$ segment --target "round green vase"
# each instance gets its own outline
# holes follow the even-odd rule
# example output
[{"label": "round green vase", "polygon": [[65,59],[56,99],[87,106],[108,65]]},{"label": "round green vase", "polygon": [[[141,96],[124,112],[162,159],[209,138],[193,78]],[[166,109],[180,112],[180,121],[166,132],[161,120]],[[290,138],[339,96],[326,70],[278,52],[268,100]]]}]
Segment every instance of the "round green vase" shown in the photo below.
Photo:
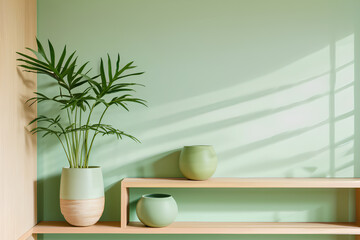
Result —
[{"label": "round green vase", "polygon": [[178,213],[178,208],[176,202],[172,196],[168,194],[148,194],[142,196],[138,202],[136,208],[136,212],[139,219],[144,225],[151,227],[164,227],[170,225],[175,219]]},{"label": "round green vase", "polygon": [[67,222],[72,225],[77,226],[89,226],[95,224],[100,218],[103,212],[105,200],[104,195],[104,188],[102,172],[100,167],[91,167],[87,168],[63,168],[61,176],[60,191],[60,206],[61,212]]},{"label": "round green vase", "polygon": [[217,157],[213,146],[209,145],[198,145],[196,146],[185,146],[182,150],[180,155],[179,164],[180,169],[183,175],[187,178],[193,180],[205,180],[210,178],[214,173],[216,169],[217,165]]}]

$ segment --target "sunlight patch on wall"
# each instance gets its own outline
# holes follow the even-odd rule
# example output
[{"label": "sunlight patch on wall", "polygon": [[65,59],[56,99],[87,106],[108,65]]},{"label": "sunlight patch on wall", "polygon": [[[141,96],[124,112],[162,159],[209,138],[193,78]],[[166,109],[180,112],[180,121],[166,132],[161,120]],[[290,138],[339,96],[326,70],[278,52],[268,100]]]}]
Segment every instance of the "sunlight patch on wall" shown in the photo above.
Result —
[{"label": "sunlight patch on wall", "polygon": [[[220,176],[227,174],[234,176],[253,176],[324,177],[333,175],[340,176],[351,176],[352,166],[343,167],[353,161],[352,147],[353,115],[353,37],[352,35],[336,42],[336,56],[331,56],[330,46],[326,47],[308,56],[265,76],[238,84],[232,87],[175,102],[168,103],[150,110],[160,114],[152,114],[150,118],[139,117],[137,121],[133,121],[128,126],[142,139],[143,143],[140,148],[130,144],[124,148],[129,149],[137,147],[137,151],[129,151],[121,160],[124,165],[146,157],[180,148],[184,145],[201,144],[214,144],[219,156],[219,165],[216,175]],[[330,139],[330,112],[334,107],[334,115],[335,139]],[[330,81],[332,77],[332,72],[336,73],[335,77],[336,81],[335,88],[331,91]],[[330,106],[330,94],[334,94],[335,106]],[[329,172],[332,165],[342,169],[333,173]],[[331,69],[330,61],[336,61],[336,69]],[[330,159],[331,148],[336,152],[334,159]],[[164,120],[164,124],[158,123]]]},{"label": "sunlight patch on wall", "polygon": [[[147,147],[138,152],[138,156],[161,149],[178,148],[185,144],[203,144],[204,139],[208,139],[206,143],[214,144],[219,156],[219,165],[216,176],[261,177],[347,177],[353,175],[353,152],[354,110],[353,87],[354,78],[353,51],[353,36],[349,36],[336,42],[336,47],[343,49],[331,57],[330,47],[326,47],[273,73],[233,87],[206,94],[174,103],[177,107],[177,111],[195,111],[184,118],[174,119],[166,126],[159,126],[144,133],[143,138]],[[323,205],[324,200],[319,200],[319,204],[313,203],[316,198],[312,193],[311,204],[306,207],[297,208],[291,203],[278,209],[263,205],[260,210],[255,202],[253,208],[247,203],[245,209],[241,209],[241,204],[237,205],[230,204],[231,210],[227,211],[226,206],[219,206],[212,202],[197,207],[197,220],[212,219],[215,209],[217,218],[236,221],[299,221],[317,221],[342,217],[338,213],[327,209],[330,205],[336,205],[338,200],[334,197],[330,198],[320,194],[319,199],[323,197],[334,200],[327,206]],[[182,204],[182,210],[178,220],[186,220],[192,216],[192,210],[187,211],[186,200],[179,197]],[[166,108],[172,109],[173,102],[154,110],[164,113],[164,118],[168,117]],[[152,144],[153,139],[168,139],[163,145]],[[246,201],[243,196],[257,194],[253,192],[249,194],[239,194],[237,201]],[[289,202],[289,196],[282,196],[279,191],[271,198],[284,197]],[[333,70],[331,63],[341,53]],[[334,126],[334,138],[331,140],[330,127]],[[335,82],[334,89],[331,89],[331,80],[334,76]],[[192,195],[191,205],[194,206],[196,195]],[[345,214],[341,220],[348,221],[349,215]],[[334,106],[330,103],[331,93],[334,100]],[[133,194],[135,200],[137,195],[136,190]],[[199,113],[198,109],[208,109]],[[335,153],[331,159],[331,151]],[[131,218],[136,220],[134,213]],[[238,196],[232,193],[233,198]],[[333,111],[334,117],[330,116]]]}]

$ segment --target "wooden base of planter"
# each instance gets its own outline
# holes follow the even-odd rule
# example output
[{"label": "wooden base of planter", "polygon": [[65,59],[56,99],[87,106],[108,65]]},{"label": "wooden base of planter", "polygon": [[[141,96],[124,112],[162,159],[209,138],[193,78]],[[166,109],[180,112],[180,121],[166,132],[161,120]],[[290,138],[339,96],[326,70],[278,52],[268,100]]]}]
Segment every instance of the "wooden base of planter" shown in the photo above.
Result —
[{"label": "wooden base of planter", "polygon": [[104,208],[105,198],[101,196],[101,198],[81,200],[72,200],[60,199],[60,204],[61,212],[64,217],[69,224],[76,226],[90,226],[96,223],[100,218],[103,212]]}]

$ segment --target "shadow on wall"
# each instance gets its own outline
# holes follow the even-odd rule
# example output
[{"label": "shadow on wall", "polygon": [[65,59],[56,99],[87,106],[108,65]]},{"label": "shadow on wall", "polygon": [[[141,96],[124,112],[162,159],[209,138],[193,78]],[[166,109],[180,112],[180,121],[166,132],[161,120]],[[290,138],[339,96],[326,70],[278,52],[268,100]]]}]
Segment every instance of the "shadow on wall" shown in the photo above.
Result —
[{"label": "shadow on wall", "polygon": [[[23,138],[25,143],[24,148],[25,146],[24,152],[28,154],[28,158],[24,159],[23,165],[25,166],[23,174],[25,175],[29,174],[33,174],[34,166],[37,165],[33,162],[37,160],[35,150],[36,152],[36,136],[33,136],[28,130],[30,129],[27,125],[32,119],[36,117],[36,107],[34,106],[30,107],[24,103],[33,96],[29,95],[36,89],[36,84],[34,80],[34,77],[31,73],[23,72],[19,69],[17,69],[17,73],[23,83],[19,99],[15,106],[20,106],[21,110],[17,112],[23,115],[18,119],[22,119],[22,121],[16,124],[24,124]],[[35,181],[32,186],[34,191],[33,195],[34,199],[32,200],[34,205],[33,204],[34,214],[34,221],[36,221],[37,211],[37,194],[36,196],[37,188],[37,182]],[[27,168],[33,169],[31,170]]]},{"label": "shadow on wall", "polygon": [[41,179],[38,179],[37,184],[37,212],[38,220],[61,220],[66,221],[61,214],[60,209],[60,195],[59,197],[60,189],[60,174]]},{"label": "shadow on wall", "polygon": [[[140,147],[126,143],[127,153],[134,151],[128,155],[122,156],[124,162],[144,162],[138,156],[153,155],[166,145],[177,147],[185,145],[189,142],[211,141],[215,145],[220,158],[220,174],[228,174],[230,169],[231,175],[237,171],[240,175],[253,174],[265,176],[258,171],[246,171],[246,166],[240,164],[242,172],[233,167],[229,163],[241,158],[248,158],[247,164],[260,163],[259,159],[264,155],[273,166],[283,165],[278,170],[290,177],[303,176],[346,176],[353,171],[350,163],[353,152],[353,120],[354,116],[353,103],[353,77],[351,73],[354,68],[353,56],[347,61],[337,61],[333,53],[332,46],[323,50],[331,53],[330,63],[339,62],[327,71],[312,77],[289,84],[285,84],[249,94],[234,91],[226,90],[229,94],[215,93],[198,97],[210,99],[214,96],[225,95],[227,99],[208,104],[203,104],[197,108],[195,103],[188,109],[176,111],[161,118],[157,118],[144,122],[138,122],[136,126],[145,144]],[[112,142],[105,140],[95,148],[98,155],[106,154],[102,146]],[[301,171],[305,169],[316,169],[308,174],[296,172],[299,166]],[[310,157],[307,162],[311,166],[301,166],[301,159],[306,157]],[[289,145],[293,151],[286,150],[286,158],[280,154]],[[237,137],[238,142],[225,140],[234,137],[234,133]],[[310,162],[310,159],[320,159],[330,160]],[[274,108],[272,102],[278,102],[279,107]],[[285,161],[292,158],[294,164]],[[115,150],[108,155],[116,156]],[[340,171],[344,166],[348,166],[345,171]],[[346,39],[353,41],[352,35]],[[246,107],[256,104],[255,108]],[[314,141],[313,147],[308,145]],[[280,175],[274,171],[274,176]],[[235,89],[242,89],[238,85]],[[298,95],[298,99],[293,98]],[[168,140],[168,144],[163,143]]]},{"label": "shadow on wall", "polygon": [[111,177],[125,174],[127,176],[131,176],[136,177],[134,176],[151,177],[162,177],[160,178],[169,177],[183,177],[179,169],[179,158],[181,149],[176,149],[174,150],[168,151],[157,155],[124,165],[119,168],[116,168],[106,172],[107,177],[111,178]]},{"label": "shadow on wall", "polygon": [[[119,176],[147,177],[183,177],[179,169],[179,160],[180,150],[174,150],[159,154],[146,159],[125,165],[120,168],[116,168],[111,170],[106,173],[106,178],[115,178],[119,179]],[[121,180],[111,185],[106,187],[105,193],[106,203],[106,207],[103,215],[105,219],[120,219],[120,199]],[[136,201],[130,201],[130,208],[135,210]]]}]

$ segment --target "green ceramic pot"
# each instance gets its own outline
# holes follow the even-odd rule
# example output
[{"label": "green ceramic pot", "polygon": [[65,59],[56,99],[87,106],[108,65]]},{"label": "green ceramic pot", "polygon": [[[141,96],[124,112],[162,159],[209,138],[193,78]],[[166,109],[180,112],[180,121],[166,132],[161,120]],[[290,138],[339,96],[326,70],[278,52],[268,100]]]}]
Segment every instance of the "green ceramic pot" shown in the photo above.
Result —
[{"label": "green ceramic pot", "polygon": [[196,146],[185,146],[182,150],[180,155],[179,164],[180,169],[183,175],[187,178],[193,180],[205,180],[211,177],[214,173],[216,169],[217,165],[217,157],[213,146],[207,145],[198,145]]},{"label": "green ceramic pot", "polygon": [[100,167],[90,167],[88,168],[63,168],[61,176],[60,191],[60,204],[61,212],[68,223],[75,226],[89,226],[95,224],[100,218],[103,212],[105,199],[104,198],[104,188],[102,172]]},{"label": "green ceramic pot", "polygon": [[151,227],[164,227],[170,225],[175,219],[178,213],[178,208],[176,202],[172,196],[168,194],[148,194],[142,196],[138,202],[136,208],[136,212],[139,219],[144,225]]}]

